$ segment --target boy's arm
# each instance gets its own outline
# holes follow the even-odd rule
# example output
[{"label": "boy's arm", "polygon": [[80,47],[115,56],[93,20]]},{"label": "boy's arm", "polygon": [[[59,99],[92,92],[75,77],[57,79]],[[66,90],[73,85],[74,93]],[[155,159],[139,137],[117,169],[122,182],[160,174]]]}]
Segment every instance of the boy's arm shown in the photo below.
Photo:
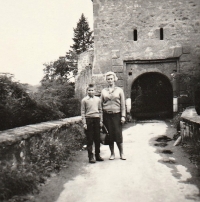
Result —
[{"label": "boy's arm", "polygon": [[81,112],[82,122],[85,126],[86,122],[85,113],[86,113],[85,106],[85,102],[83,99],[81,102]]}]

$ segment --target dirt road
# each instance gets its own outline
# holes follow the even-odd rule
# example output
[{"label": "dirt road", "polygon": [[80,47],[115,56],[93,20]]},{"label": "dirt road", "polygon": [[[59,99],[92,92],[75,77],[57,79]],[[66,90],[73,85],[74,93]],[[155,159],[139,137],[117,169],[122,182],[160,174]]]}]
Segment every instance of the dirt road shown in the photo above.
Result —
[{"label": "dirt road", "polygon": [[106,160],[103,162],[98,162],[94,164],[89,164],[87,158],[87,152],[82,150],[73,165],[55,177],[47,184],[36,198],[35,202],[112,202],[173,202],[200,201],[199,194],[199,178],[195,165],[191,164],[186,154],[182,151],[181,147],[173,147],[174,141],[169,139],[173,137],[175,130],[170,125],[163,121],[154,121],[139,122],[136,124],[126,124],[123,131],[124,139],[124,149],[127,160],[125,161],[120,159],[117,147],[115,146],[115,160],[108,160],[110,155],[108,146],[101,146],[101,156]]}]

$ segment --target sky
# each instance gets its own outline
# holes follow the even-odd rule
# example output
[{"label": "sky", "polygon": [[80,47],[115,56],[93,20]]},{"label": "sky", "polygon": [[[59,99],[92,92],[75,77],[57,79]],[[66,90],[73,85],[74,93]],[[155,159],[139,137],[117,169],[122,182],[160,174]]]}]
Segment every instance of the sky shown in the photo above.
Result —
[{"label": "sky", "polygon": [[83,12],[92,31],[93,29],[93,15],[92,0],[14,0],[2,0],[0,4],[0,12],[1,16],[0,19],[0,73],[10,73],[14,74],[16,80],[22,83],[26,83],[37,86],[44,75],[43,73],[44,65],[42,64],[49,63],[57,59],[61,56],[65,56],[70,47],[73,43],[73,28],[75,28]]}]

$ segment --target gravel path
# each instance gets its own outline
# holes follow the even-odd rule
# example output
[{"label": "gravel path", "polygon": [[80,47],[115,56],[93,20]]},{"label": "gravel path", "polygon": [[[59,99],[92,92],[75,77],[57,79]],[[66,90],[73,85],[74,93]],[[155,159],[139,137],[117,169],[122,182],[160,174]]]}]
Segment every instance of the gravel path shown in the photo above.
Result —
[{"label": "gravel path", "polygon": [[43,187],[40,194],[34,198],[36,202],[124,202],[134,201],[139,202],[183,202],[200,201],[199,194],[199,178],[196,167],[188,161],[188,156],[183,152],[182,148],[173,146],[174,141],[170,139],[175,134],[175,129],[171,127],[169,123],[162,121],[153,120],[140,122],[136,124],[130,123],[125,125],[123,130],[124,142],[124,149],[127,160],[124,161],[119,158],[118,150],[115,144],[115,160],[108,160],[110,155],[108,146],[101,146],[101,156],[106,160],[103,162],[98,162],[94,164],[88,164],[87,151],[80,151],[77,157],[69,165],[69,167],[62,171],[59,175],[52,177],[50,181]]}]

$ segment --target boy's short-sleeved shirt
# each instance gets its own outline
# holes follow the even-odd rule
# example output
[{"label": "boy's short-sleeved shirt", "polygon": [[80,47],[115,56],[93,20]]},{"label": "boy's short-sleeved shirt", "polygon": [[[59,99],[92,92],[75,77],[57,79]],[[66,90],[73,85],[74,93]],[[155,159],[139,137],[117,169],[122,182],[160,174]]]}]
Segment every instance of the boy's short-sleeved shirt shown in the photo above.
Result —
[{"label": "boy's short-sleeved shirt", "polygon": [[93,118],[97,117],[97,118],[99,117],[102,122],[102,109],[101,102],[100,98],[96,96],[90,97],[91,96],[87,96],[83,98],[81,102],[81,111],[82,121],[84,125],[86,122],[86,118]]}]

